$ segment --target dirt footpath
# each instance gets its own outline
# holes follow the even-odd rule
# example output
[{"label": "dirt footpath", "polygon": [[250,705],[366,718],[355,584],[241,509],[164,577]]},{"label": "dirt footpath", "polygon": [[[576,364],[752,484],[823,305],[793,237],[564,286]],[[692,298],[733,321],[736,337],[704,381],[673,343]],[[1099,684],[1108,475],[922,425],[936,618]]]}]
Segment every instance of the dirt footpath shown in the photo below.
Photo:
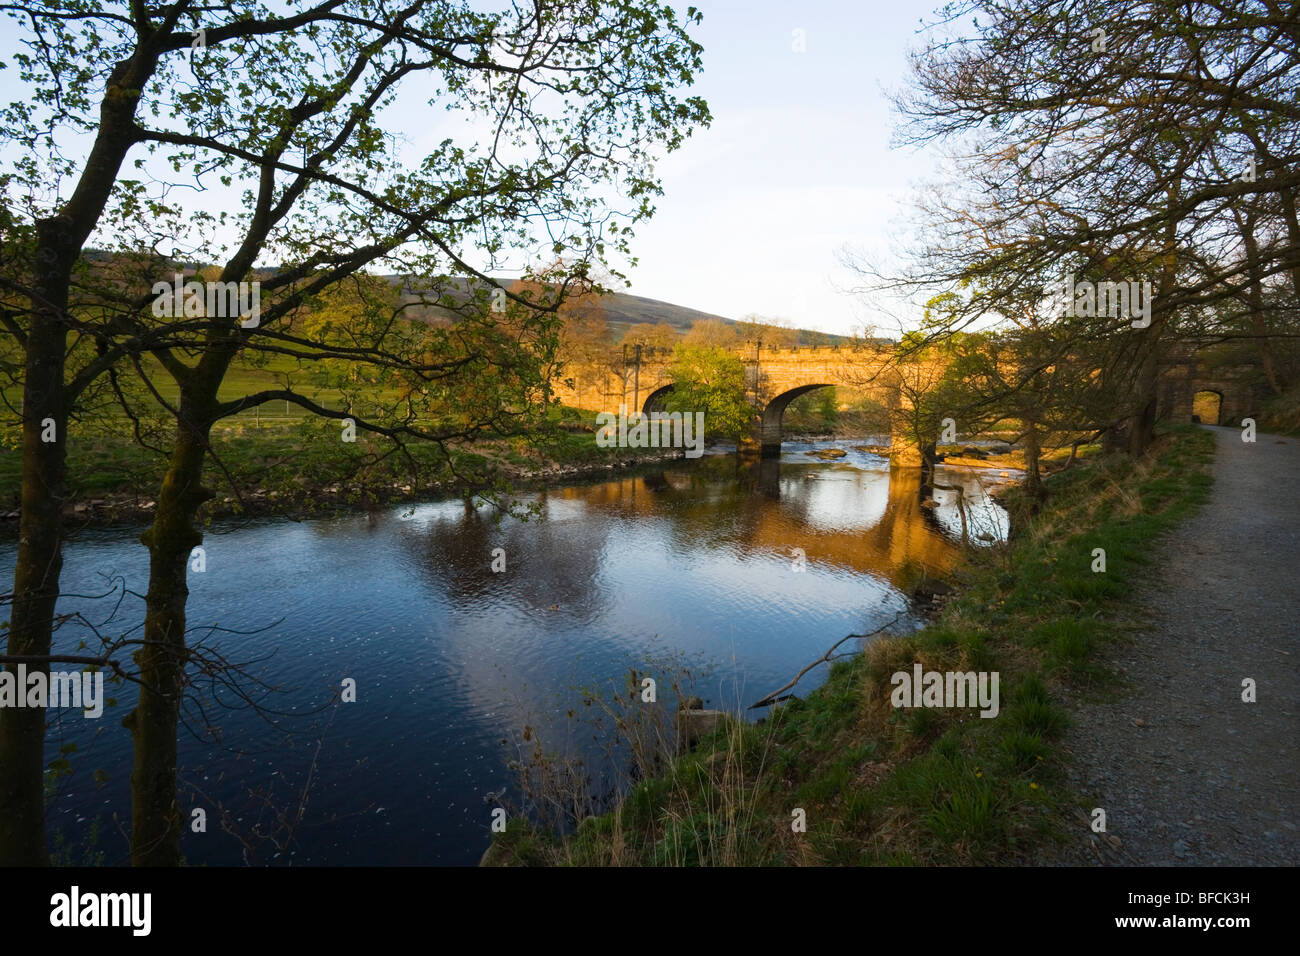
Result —
[{"label": "dirt footpath", "polygon": [[[1127,684],[1103,702],[1083,702],[1065,743],[1075,756],[1071,785],[1106,811],[1106,833],[1093,838],[1084,826],[1074,862],[1156,865],[1296,865],[1300,860],[1300,837],[1296,809],[1300,780],[1300,460],[1300,440],[1260,434],[1254,444],[1242,442],[1240,428],[1213,428],[1217,441],[1212,495],[1202,511],[1159,542],[1158,563],[1135,599],[1145,622],[1135,641],[1112,647],[1104,654]],[[1244,678],[1256,681],[1256,703],[1242,702]]]}]

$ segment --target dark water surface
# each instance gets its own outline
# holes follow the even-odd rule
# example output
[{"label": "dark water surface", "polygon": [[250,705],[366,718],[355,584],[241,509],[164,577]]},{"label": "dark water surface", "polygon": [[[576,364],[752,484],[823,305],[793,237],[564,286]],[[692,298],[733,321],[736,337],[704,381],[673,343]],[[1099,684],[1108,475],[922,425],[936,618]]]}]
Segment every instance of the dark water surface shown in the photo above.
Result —
[{"label": "dark water surface", "polygon": [[[899,584],[919,568],[940,574],[955,563],[962,527],[955,491],[935,491],[938,508],[922,508],[917,472],[890,473],[886,460],[857,451],[832,464],[808,459],[809,448],[853,443],[786,444],[781,462],[739,464],[732,454],[526,496],[542,506],[538,519],[500,521],[459,501],[397,506],[373,514],[298,522],[276,519],[216,525],[205,535],[207,570],[189,575],[191,643],[200,641],[280,688],[262,699],[264,706],[290,714],[275,727],[229,691],[197,681],[208,718],[222,729],[219,745],[181,730],[181,776],[186,808],[207,807],[207,834],[185,831],[183,850],[190,864],[241,864],[241,842],[221,829],[215,804],[229,811],[233,828],[256,846],[256,862],[323,864],[473,864],[487,847],[491,809],[483,795],[511,784],[503,740],[575,704],[578,684],[612,681],[649,659],[680,653],[712,663],[711,675],[694,688],[708,706],[741,709],[784,683],[843,635],[871,631],[900,614],[899,628],[916,624]],[[97,721],[61,710],[50,734],[50,760],[69,742],[78,746],[50,813],[51,833],[81,847],[97,820],[95,847],[109,864],[126,862],[131,739],[119,722],[135,701],[133,687],[108,685],[118,702]],[[66,549],[63,592],[95,596],[116,583],[142,596],[147,587],[147,557],[135,527],[85,532]],[[1000,473],[939,469],[938,481],[966,490],[969,535],[977,545],[1006,535],[1005,515],[985,494]],[[143,599],[128,593],[113,615],[113,600],[65,597],[59,610],[79,610],[106,635],[139,631]],[[275,856],[276,813],[294,813],[310,771],[307,805],[291,851]],[[327,706],[345,676],[356,680],[357,702]],[[12,580],[14,542],[0,542],[0,572]],[[72,654],[77,624],[61,630],[57,651]],[[824,679],[824,666],[799,683],[802,696]],[[493,548],[505,550],[506,572],[491,571]],[[797,573],[794,548],[806,554],[806,570]]]}]

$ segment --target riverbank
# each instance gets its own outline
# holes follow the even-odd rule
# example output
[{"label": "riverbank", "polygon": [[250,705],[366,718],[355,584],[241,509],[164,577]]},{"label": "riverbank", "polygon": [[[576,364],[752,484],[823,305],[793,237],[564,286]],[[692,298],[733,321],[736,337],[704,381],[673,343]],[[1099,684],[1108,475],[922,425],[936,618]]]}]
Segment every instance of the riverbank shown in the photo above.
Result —
[{"label": "riverbank", "polygon": [[[359,432],[354,443],[340,442],[336,422],[251,423],[246,421],[221,426],[212,443],[220,458],[208,466],[207,483],[216,495],[201,509],[203,519],[243,516],[300,518],[369,510],[389,504],[464,496],[469,490],[522,491],[557,481],[594,478],[635,467],[683,459],[683,449],[601,448],[595,443],[594,429],[579,411],[565,408],[553,431],[539,441],[503,439],[448,446],[446,453],[431,443],[412,443],[408,456],[393,455],[388,445]],[[69,490],[64,516],[86,527],[151,520],[165,468],[163,456],[120,436],[99,435],[72,442],[69,454]],[[20,498],[20,450],[0,447],[0,528],[16,531]]]},{"label": "riverbank", "polygon": [[[215,427],[212,444],[219,457],[209,463],[205,482],[215,495],[200,511],[201,521],[236,516],[305,518],[372,510],[389,504],[460,497],[477,490],[503,495],[561,481],[597,478],[623,470],[684,459],[683,449],[602,448],[595,442],[594,414],[566,407],[558,410],[545,436],[447,444],[446,451],[430,443],[412,443],[403,454],[361,431],[352,443],[341,442],[336,421],[238,418]],[[124,434],[103,428],[75,438],[70,446],[65,517],[85,528],[151,521],[166,466],[166,456]],[[944,464],[972,468],[1016,470],[1024,467],[1023,451],[995,443],[989,447],[954,445],[939,448]],[[21,491],[21,453],[17,447],[0,447],[0,534],[17,529]],[[854,441],[853,437],[790,433],[785,441]],[[1045,474],[1063,465],[1069,450],[1061,449],[1044,457],[1041,467]],[[867,445],[860,448],[888,457],[889,445]],[[1080,455],[1096,451],[1088,445]]]},{"label": "riverbank", "polygon": [[[590,819],[564,838],[536,830],[517,818],[495,842],[486,862],[529,865],[1018,864],[1053,861],[1066,847],[1090,834],[1086,803],[1068,784],[1070,757],[1061,744],[1071,718],[1066,703],[1081,690],[1113,681],[1096,652],[1130,627],[1120,601],[1142,580],[1155,538],[1193,511],[1208,494],[1212,438],[1203,431],[1183,427],[1161,437],[1151,456],[1138,464],[1117,456],[1092,459],[1046,478],[1044,499],[1036,509],[1015,489],[1001,497],[1016,530],[1008,544],[974,553],[953,582],[959,591],[930,625],[906,637],[875,639],[861,653],[832,665],[826,684],[803,700],[788,699],[757,724],[728,719],[688,754],[669,760],[666,771],[636,784],[615,811]],[[998,674],[997,714],[972,708],[894,707],[895,673],[931,672]]]}]

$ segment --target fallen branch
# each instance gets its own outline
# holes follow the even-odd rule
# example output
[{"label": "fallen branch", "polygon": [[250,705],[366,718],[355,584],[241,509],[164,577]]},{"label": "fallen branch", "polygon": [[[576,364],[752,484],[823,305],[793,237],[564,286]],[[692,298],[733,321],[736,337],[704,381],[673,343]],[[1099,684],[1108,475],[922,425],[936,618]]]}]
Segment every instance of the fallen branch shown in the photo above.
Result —
[{"label": "fallen branch", "polygon": [[[902,611],[889,622],[867,634],[849,634],[842,638],[834,644],[818,659],[805,667],[789,682],[748,707],[747,709],[753,709],[777,702],[774,698],[795,686],[802,677],[816,666],[829,661],[832,653],[844,642],[854,638],[866,639],[875,636],[893,625],[901,616]],[[780,700],[787,699],[794,695],[788,695]]]}]

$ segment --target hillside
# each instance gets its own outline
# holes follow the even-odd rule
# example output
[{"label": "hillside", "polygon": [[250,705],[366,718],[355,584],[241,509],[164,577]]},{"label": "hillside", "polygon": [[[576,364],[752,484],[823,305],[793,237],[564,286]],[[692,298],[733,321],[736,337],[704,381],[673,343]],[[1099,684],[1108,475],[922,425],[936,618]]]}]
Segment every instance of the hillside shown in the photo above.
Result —
[{"label": "hillside", "polygon": [[[668,324],[680,333],[685,333],[697,321],[712,319],[731,325],[738,324],[735,319],[643,296],[623,292],[610,294],[603,299],[609,330],[609,339],[613,344],[621,341],[629,326],[639,323]],[[442,291],[454,301],[464,302],[469,299],[473,281],[462,277],[447,277]],[[846,341],[846,337],[797,328],[800,344],[829,344]],[[451,309],[428,307],[413,310],[407,314],[429,318],[438,317],[454,320],[457,314]],[[83,253],[86,259],[102,266],[114,260],[116,254],[91,247]],[[210,264],[191,262],[177,262],[170,267],[188,277]],[[274,267],[259,269],[256,275],[264,279],[277,271]],[[390,274],[382,277],[391,284],[398,285],[402,277]],[[416,297],[407,288],[410,301]],[[509,283],[509,279],[502,277],[498,281]]]},{"label": "hillside", "polygon": [[668,323],[680,332],[686,332],[694,322],[706,319],[719,319],[729,324],[736,324],[731,319],[658,300],[626,293],[613,293],[603,300],[607,318],[614,341],[621,339],[628,326],[638,323]]},{"label": "hillside", "polygon": [[[685,333],[697,321],[712,319],[731,325],[738,324],[736,320],[700,310],[630,293],[611,293],[603,299],[610,341],[616,343],[621,341],[629,326],[639,323],[666,323],[680,333]],[[797,329],[800,344],[833,343],[847,341],[846,337],[811,330]],[[470,282],[462,278],[447,279],[446,291],[451,295],[469,296]],[[430,312],[451,318],[455,315],[448,311],[431,309]],[[388,276],[389,281],[396,282],[397,276]]]}]

